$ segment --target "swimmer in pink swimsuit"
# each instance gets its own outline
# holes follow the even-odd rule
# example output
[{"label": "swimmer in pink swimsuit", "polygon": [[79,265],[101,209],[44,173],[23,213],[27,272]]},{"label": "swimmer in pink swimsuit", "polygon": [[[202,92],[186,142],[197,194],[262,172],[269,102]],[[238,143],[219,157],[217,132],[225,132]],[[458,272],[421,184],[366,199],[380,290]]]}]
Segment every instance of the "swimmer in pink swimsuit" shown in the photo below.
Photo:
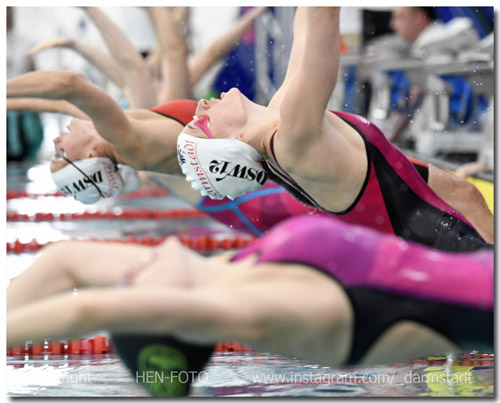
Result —
[{"label": "swimmer in pink swimsuit", "polygon": [[[234,340],[257,350],[296,356],[327,366],[369,363],[373,346],[383,346],[384,353],[370,363],[394,362],[394,354],[400,354],[399,362],[434,352],[469,350],[492,351],[494,342],[494,253],[489,249],[463,253],[445,253],[364,227],[350,225],[330,216],[301,216],[285,220],[238,253],[229,261],[218,256],[204,257],[189,250],[173,239],[158,247],[75,241],[49,247],[35,263],[11,282],[7,291],[7,342],[10,347],[26,341],[72,337],[101,329],[111,331],[118,352],[133,373],[151,370],[168,374],[172,371],[201,371],[209,358],[214,344],[222,340]],[[184,393],[187,387],[167,382],[145,386],[155,395],[176,395]],[[117,287],[132,268],[141,267],[127,287]],[[409,335],[391,332],[402,324],[411,325]],[[86,285],[76,296],[72,294],[74,285]],[[61,305],[65,307],[59,316],[50,314]],[[395,342],[401,347],[397,352],[390,350]]]}]

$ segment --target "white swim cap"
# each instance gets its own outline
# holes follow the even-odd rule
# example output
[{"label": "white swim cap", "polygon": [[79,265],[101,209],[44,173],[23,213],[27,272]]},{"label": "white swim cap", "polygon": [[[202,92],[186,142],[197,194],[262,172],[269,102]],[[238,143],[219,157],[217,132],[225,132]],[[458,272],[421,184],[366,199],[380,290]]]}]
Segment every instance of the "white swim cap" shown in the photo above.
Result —
[{"label": "white swim cap", "polygon": [[261,156],[255,148],[242,141],[234,139],[209,139],[195,137],[182,132],[177,139],[178,158],[182,171],[193,188],[200,191],[203,196],[208,196],[212,199],[222,199],[226,197],[232,200],[250,191],[254,191],[260,188],[267,180],[267,174],[260,163]]},{"label": "white swim cap", "polygon": [[[117,166],[108,158],[87,158],[89,159],[78,160],[73,162],[68,160],[68,165],[61,169],[52,173],[52,177],[59,190],[69,196],[73,197],[77,200],[85,204],[91,204],[96,202],[102,197],[106,198],[115,197],[123,193],[127,187],[133,191],[138,187],[137,180],[140,183],[137,173],[133,174],[131,170],[135,172],[131,167]],[[130,186],[127,186],[124,177],[126,177]],[[121,173],[125,173],[123,177]]]},{"label": "white swim cap", "polygon": [[124,184],[123,193],[125,194],[133,192],[140,188],[141,184],[141,179],[138,174],[137,170],[127,165],[118,164],[119,173],[122,178]]}]

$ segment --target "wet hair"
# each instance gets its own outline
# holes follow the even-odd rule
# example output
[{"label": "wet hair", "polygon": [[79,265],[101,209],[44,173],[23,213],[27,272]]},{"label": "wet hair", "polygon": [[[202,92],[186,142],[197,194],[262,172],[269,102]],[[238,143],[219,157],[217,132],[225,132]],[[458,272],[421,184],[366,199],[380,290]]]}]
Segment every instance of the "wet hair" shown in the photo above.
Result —
[{"label": "wet hair", "polygon": [[430,21],[433,21],[437,19],[436,10],[435,12],[435,7],[415,7],[413,8],[417,11],[423,12]]}]

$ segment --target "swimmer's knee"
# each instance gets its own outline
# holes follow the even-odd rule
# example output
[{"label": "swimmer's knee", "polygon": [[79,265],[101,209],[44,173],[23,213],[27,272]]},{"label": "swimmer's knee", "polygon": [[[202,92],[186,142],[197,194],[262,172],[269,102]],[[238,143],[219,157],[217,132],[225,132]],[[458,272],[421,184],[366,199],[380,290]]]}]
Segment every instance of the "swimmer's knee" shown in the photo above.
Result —
[{"label": "swimmer's knee", "polygon": [[454,186],[457,190],[458,195],[463,198],[467,202],[474,203],[484,201],[484,197],[476,186],[471,182],[467,180],[457,177]]},{"label": "swimmer's knee", "polygon": [[63,261],[67,255],[72,253],[73,246],[76,241],[68,240],[63,240],[56,242],[52,243],[43,247],[42,252],[43,256],[51,256],[60,259],[60,261]]},{"label": "swimmer's knee", "polygon": [[74,279],[76,275],[75,270],[75,250],[82,241],[68,240],[62,240],[45,246],[42,251],[42,256],[46,261],[50,263],[47,267],[54,275],[67,275]]},{"label": "swimmer's knee", "polygon": [[161,243],[157,246],[158,250],[174,250],[181,249],[185,248],[183,243],[180,241],[178,237],[174,236],[169,236],[164,239],[162,243]]},{"label": "swimmer's knee", "polygon": [[473,183],[454,174],[445,171],[432,165],[429,165],[429,171],[430,177],[429,184],[434,191],[441,197],[449,202],[452,198],[459,203],[464,205],[465,208],[473,207],[478,202],[484,199],[480,191]]}]

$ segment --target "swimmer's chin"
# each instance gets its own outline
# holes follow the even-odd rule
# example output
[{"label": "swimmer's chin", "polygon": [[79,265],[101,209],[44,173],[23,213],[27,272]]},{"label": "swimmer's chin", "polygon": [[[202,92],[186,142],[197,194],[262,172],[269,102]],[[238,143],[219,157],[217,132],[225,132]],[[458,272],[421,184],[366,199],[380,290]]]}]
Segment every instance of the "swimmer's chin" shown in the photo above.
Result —
[{"label": "swimmer's chin", "polygon": [[65,161],[59,158],[57,158],[54,154],[50,160],[50,172],[52,173],[56,172],[61,169],[65,167],[68,163]]}]

